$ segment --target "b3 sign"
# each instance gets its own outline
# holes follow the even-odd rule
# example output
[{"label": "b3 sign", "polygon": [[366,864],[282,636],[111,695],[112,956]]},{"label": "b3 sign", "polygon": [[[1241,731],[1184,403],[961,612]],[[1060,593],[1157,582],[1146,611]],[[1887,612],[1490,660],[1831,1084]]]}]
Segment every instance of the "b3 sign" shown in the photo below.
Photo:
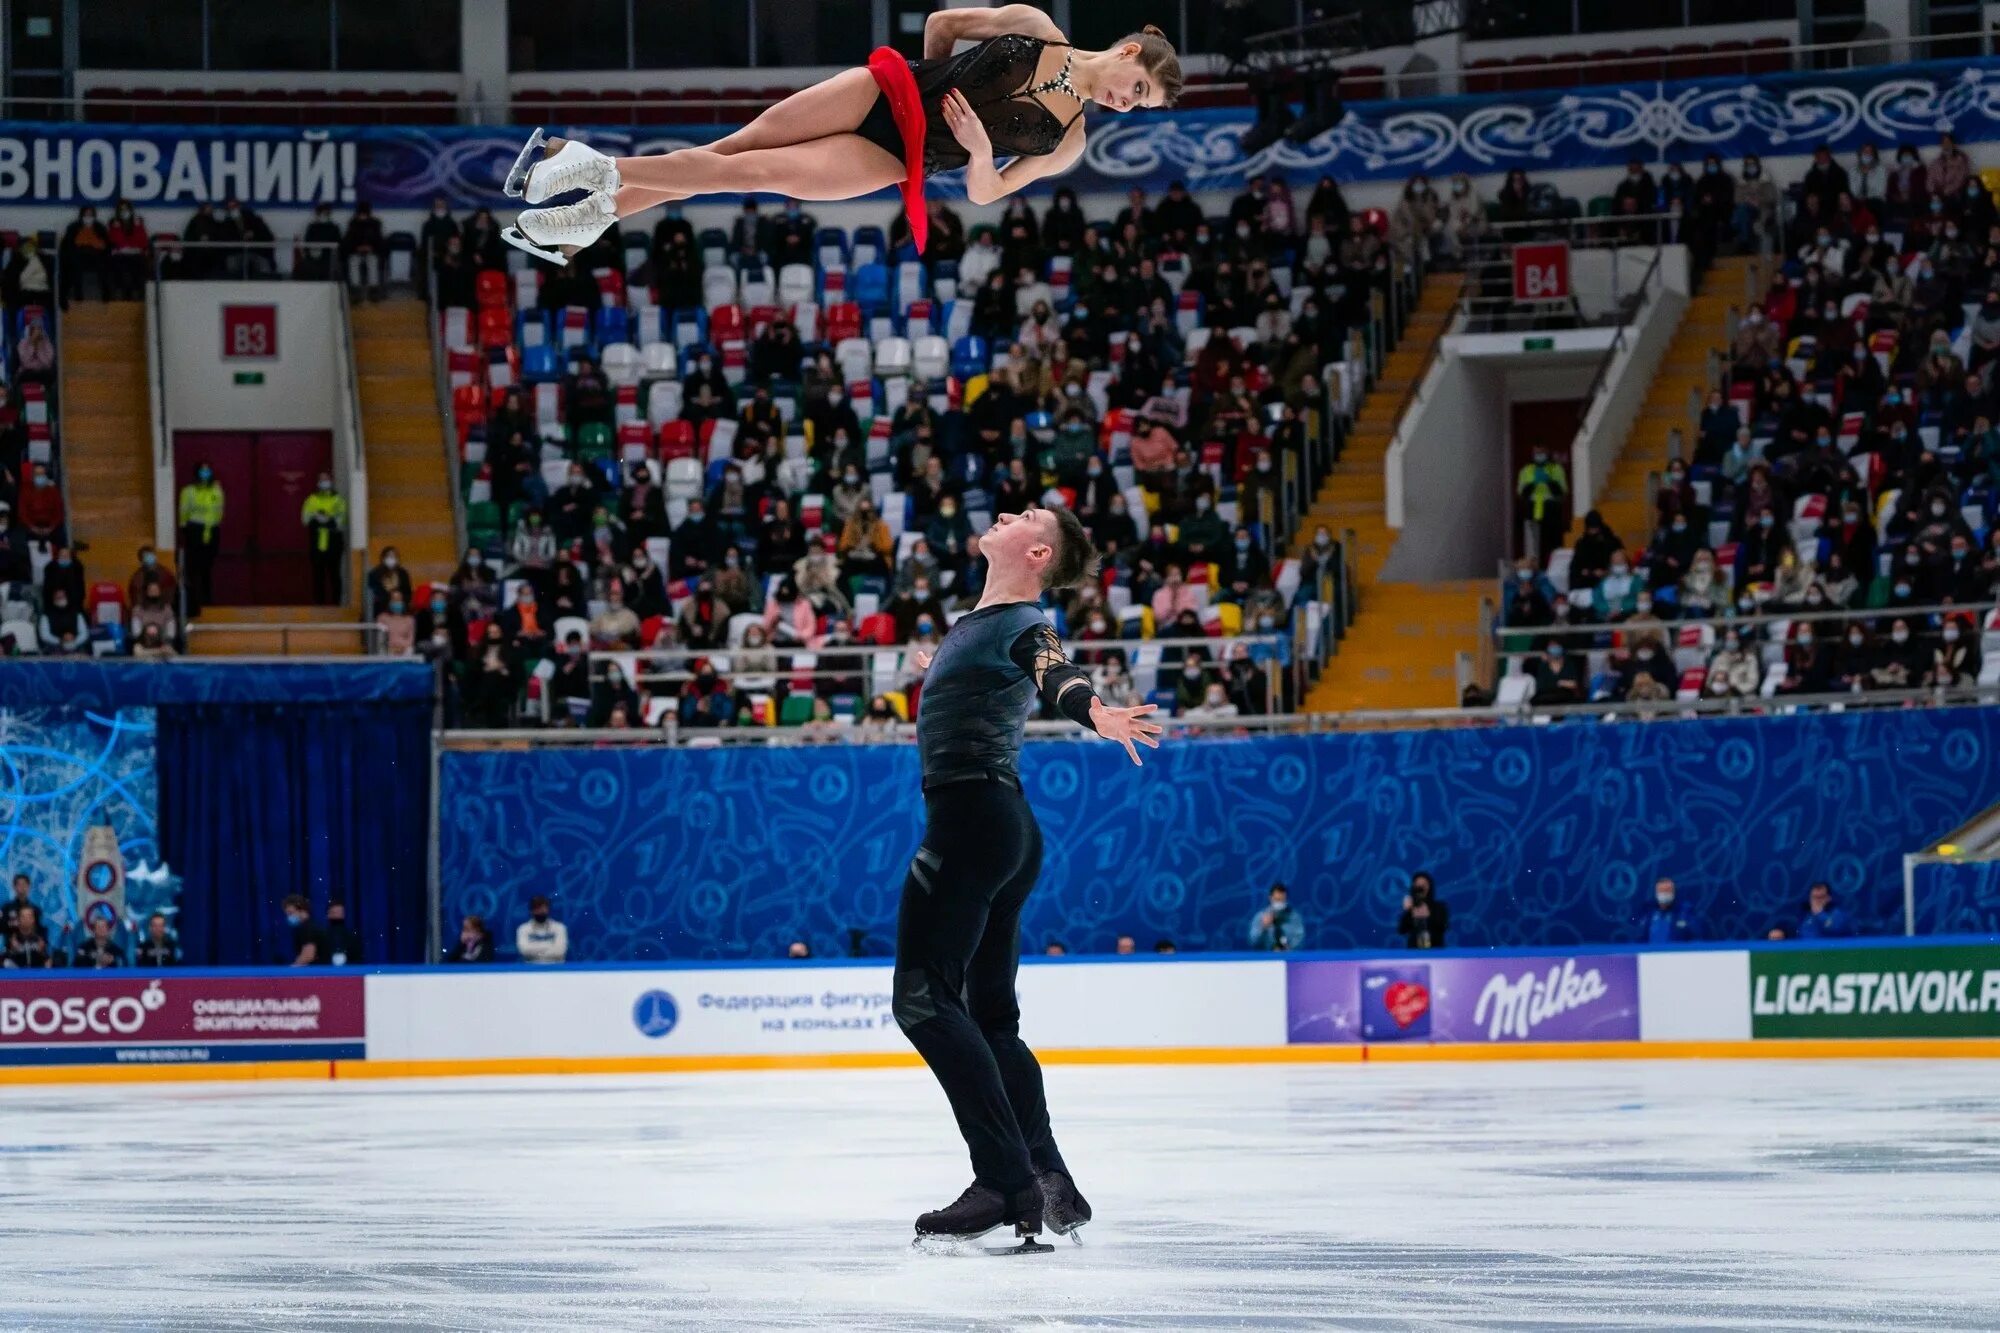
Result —
[{"label": "b3 sign", "polygon": [[272,360],[278,356],[276,307],[272,304],[226,304],[221,307],[222,319],[222,359],[227,360]]},{"label": "b3 sign", "polygon": [[1513,249],[1513,299],[1518,302],[1540,302],[1566,300],[1570,297],[1570,251],[1566,242],[1519,244]]}]

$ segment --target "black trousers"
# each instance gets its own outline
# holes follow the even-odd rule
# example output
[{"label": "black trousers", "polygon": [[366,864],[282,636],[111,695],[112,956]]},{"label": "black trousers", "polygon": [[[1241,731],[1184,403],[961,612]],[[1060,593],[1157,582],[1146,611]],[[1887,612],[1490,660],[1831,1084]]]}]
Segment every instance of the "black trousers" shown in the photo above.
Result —
[{"label": "black trousers", "polygon": [[1030,807],[1017,786],[999,780],[955,782],[926,792],[927,829],[905,877],[899,912],[893,1010],[898,1023],[941,1083],[970,1152],[976,1182],[1005,1194],[1030,1187],[1036,1171],[1066,1170],[1051,1133],[1040,1065],[1019,1034],[1019,1010],[1015,992],[1021,910],[1039,874],[1043,841]]},{"label": "black trousers", "polygon": [[316,543],[309,550],[312,581],[312,595],[314,603],[323,605],[340,603],[342,599],[342,568],[346,551],[343,534],[335,528],[329,536],[327,548],[322,550]]},{"label": "black trousers", "polygon": [[210,536],[202,524],[188,523],[182,526],[183,573],[188,599],[188,613],[191,618],[212,601],[212,573],[219,546],[219,531]]}]

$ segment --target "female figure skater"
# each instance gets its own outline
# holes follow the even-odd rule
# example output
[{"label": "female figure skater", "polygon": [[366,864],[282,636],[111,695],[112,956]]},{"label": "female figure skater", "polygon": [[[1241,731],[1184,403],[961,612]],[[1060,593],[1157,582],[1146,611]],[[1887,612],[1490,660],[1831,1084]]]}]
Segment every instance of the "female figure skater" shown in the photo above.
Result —
[{"label": "female figure skater", "polygon": [[[709,145],[655,156],[615,159],[577,142],[532,135],[508,177],[505,191],[534,205],[581,189],[587,195],[576,203],[526,209],[503,235],[512,244],[553,263],[591,243],[612,223],[664,202],[721,192],[767,192],[812,201],[843,200],[899,185],[919,253],[927,240],[922,180],[930,174],[964,167],[967,197],[983,205],[1072,166],[1084,149],[1083,107],[1091,103],[1116,111],[1172,105],[1183,84],[1177,55],[1160,30],[1151,26],[1103,51],[1076,50],[1042,11],[1021,3],[999,7],[940,10],[926,20],[923,59],[909,61],[887,46],[874,51],[866,67],[848,70],[771,106],[749,125]],[[978,43],[952,55],[960,38]]]}]

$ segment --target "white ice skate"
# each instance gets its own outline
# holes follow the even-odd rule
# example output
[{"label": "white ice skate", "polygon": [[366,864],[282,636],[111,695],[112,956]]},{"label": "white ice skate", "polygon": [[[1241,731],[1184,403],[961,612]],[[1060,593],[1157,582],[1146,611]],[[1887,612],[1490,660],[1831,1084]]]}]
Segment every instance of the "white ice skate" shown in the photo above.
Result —
[{"label": "white ice skate", "polygon": [[595,193],[578,202],[566,205],[525,210],[517,216],[516,225],[504,229],[500,235],[507,243],[549,262],[560,264],[577,251],[590,245],[618,219],[610,194]]},{"label": "white ice skate", "polygon": [[510,170],[503,187],[507,195],[522,198],[536,206],[559,195],[578,190],[615,194],[621,183],[614,159],[578,141],[547,138],[539,127],[532,134]]}]

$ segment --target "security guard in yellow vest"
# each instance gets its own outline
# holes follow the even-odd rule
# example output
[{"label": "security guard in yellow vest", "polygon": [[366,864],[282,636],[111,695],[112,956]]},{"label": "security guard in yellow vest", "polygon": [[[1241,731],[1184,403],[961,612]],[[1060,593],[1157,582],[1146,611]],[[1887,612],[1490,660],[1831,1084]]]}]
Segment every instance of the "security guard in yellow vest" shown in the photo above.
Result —
[{"label": "security guard in yellow vest", "polygon": [[305,500],[302,509],[302,521],[307,530],[312,573],[313,599],[318,604],[339,604],[342,599],[342,575],[346,554],[345,527],[347,520],[347,502],[336,492],[330,474],[322,473],[318,478],[315,492]]},{"label": "security guard in yellow vest", "polygon": [[219,532],[224,516],[224,490],[215,479],[213,468],[204,460],[196,465],[195,480],[183,487],[179,495],[178,516],[180,526],[188,612],[190,618],[212,599],[212,573],[220,542]]}]

